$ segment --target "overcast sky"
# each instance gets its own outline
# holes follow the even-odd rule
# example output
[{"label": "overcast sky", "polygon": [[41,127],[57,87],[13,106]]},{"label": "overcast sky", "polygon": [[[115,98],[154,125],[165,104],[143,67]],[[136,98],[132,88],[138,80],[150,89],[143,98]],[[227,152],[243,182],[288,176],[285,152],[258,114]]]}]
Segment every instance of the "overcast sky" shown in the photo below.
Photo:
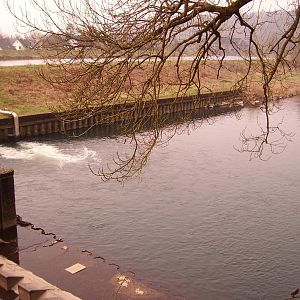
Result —
[{"label": "overcast sky", "polygon": [[2,1],[3,0],[0,0],[0,33],[2,33],[11,34],[15,32],[13,24],[14,23],[14,19],[11,17],[4,4]]},{"label": "overcast sky", "polygon": [[[8,35],[12,35],[18,33],[14,19],[6,8],[5,3],[6,0],[0,0],[0,33],[3,34]],[[274,10],[274,4],[277,1],[273,0],[264,0],[262,1],[266,10],[268,10],[273,7]],[[287,2],[296,1],[294,0],[280,0],[279,2],[281,6],[282,5],[286,4]],[[26,0],[15,0],[15,3],[22,3],[26,2]],[[50,1],[52,0],[47,0],[48,3],[52,2]],[[81,0],[77,0],[75,1],[79,1]],[[258,0],[254,1],[258,2]]]}]

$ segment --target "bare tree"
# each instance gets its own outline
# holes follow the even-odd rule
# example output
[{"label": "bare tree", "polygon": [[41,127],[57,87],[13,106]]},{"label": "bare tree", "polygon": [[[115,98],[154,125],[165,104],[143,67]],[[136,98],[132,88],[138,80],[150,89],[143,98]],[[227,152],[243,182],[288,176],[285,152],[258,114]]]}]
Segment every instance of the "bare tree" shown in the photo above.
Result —
[{"label": "bare tree", "polygon": [[[42,41],[44,47],[52,51],[54,60],[60,60],[60,64],[49,64],[40,74],[56,87],[65,90],[67,95],[55,109],[65,121],[80,119],[102,112],[109,112],[114,104],[131,103],[130,111],[137,116],[147,100],[150,104],[147,119],[152,125],[150,130],[140,133],[145,122],[144,118],[136,117],[132,123],[125,126],[123,132],[130,140],[133,147],[133,154],[124,158],[118,155],[113,168],[103,169],[96,173],[106,179],[122,179],[138,172],[145,163],[155,144],[165,141],[161,132],[162,122],[158,115],[158,100],[167,88],[172,90],[176,99],[188,94],[198,95],[208,90],[203,73],[204,68],[213,68],[217,78],[226,67],[226,55],[233,49],[243,63],[243,72],[231,89],[243,89],[247,91],[251,72],[259,72],[263,100],[261,108],[266,116],[266,124],[262,127],[262,133],[254,138],[243,135],[243,151],[249,151],[261,157],[264,146],[269,144],[269,136],[271,132],[279,132],[286,137],[279,127],[270,125],[270,116],[274,107],[272,88],[272,82],[280,75],[291,69],[292,65],[288,59],[299,45],[299,27],[300,9],[299,0],[286,1],[285,5],[273,1],[272,13],[268,13],[264,8],[265,1],[241,0],[122,0],[108,1],[84,0],[80,1],[70,0],[27,0],[27,6],[18,6],[13,0],[7,1],[8,7],[18,20],[26,27],[44,34]],[[276,27],[276,33],[271,36],[267,36],[270,26]],[[175,133],[178,127],[176,122],[167,139]]]}]

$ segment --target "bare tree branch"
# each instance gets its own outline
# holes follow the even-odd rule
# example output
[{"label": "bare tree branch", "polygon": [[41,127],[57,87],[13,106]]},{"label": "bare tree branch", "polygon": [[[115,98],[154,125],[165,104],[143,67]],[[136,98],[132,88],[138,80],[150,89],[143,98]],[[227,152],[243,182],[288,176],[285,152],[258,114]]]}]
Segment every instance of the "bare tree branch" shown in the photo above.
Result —
[{"label": "bare tree branch", "polygon": [[[8,8],[20,22],[32,30],[44,33],[37,46],[50,50],[55,63],[50,60],[46,68],[41,70],[41,75],[54,86],[65,91],[66,96],[54,110],[66,121],[81,119],[101,113],[110,112],[113,105],[131,103],[128,113],[136,116],[133,122],[124,124],[123,133],[133,146],[132,156],[123,158],[118,154],[112,168],[101,169],[96,173],[106,179],[122,179],[137,173],[145,164],[155,144],[162,143],[165,138],[160,132],[164,122],[158,113],[158,101],[166,90],[172,90],[175,97],[174,105],[180,101],[180,97],[190,94],[199,95],[209,89],[203,74],[206,68],[214,68],[217,79],[226,67],[226,57],[232,48],[240,58],[244,71],[237,79],[232,89],[246,89],[253,73],[259,73],[263,100],[262,109],[265,116],[266,124],[262,126],[262,134],[257,137],[242,135],[243,143],[242,151],[249,151],[262,158],[263,149],[268,145],[273,153],[281,145],[277,139],[271,143],[270,135],[276,132],[282,134],[283,139],[288,139],[289,135],[284,134],[278,126],[270,127],[270,116],[273,106],[272,82],[293,67],[289,59],[299,48],[299,27],[300,9],[299,0],[289,0],[284,8],[274,1],[276,8],[271,15],[263,11],[263,0],[258,12],[253,11],[253,0],[212,1],[206,0],[117,0],[113,2],[89,0],[80,1],[70,0],[26,0],[27,6],[18,6],[16,1],[7,1]],[[274,22],[278,29],[273,36],[265,38],[265,33]],[[150,102],[146,118],[138,117],[140,112],[145,106],[145,100]],[[176,131],[185,116],[174,123],[171,137]],[[140,134],[146,122],[151,123],[151,128],[146,133]],[[110,121],[103,119],[98,123]],[[119,116],[125,112],[119,111]],[[36,18],[37,12],[41,17]]]}]

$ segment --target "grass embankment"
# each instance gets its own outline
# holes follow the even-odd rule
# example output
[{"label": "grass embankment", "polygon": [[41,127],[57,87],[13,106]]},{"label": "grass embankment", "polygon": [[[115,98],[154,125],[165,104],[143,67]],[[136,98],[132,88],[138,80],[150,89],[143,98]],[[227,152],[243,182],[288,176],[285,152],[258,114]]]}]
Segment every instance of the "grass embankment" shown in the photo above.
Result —
[{"label": "grass embankment", "polygon": [[55,103],[57,98],[62,96],[61,92],[55,89],[38,75],[38,66],[19,66],[17,67],[0,67],[0,108],[15,111],[17,114],[24,115],[40,113],[49,111],[48,105]]},{"label": "grass embankment", "polygon": [[[0,109],[6,109],[14,111],[20,115],[24,115],[47,112],[49,111],[49,105],[55,105],[59,99],[64,99],[64,95],[62,91],[55,89],[38,75],[39,66],[19,66],[15,67],[0,67]],[[227,62],[225,67],[221,73],[219,79],[216,78],[216,69],[208,67],[204,68],[201,74],[201,82],[203,81],[206,87],[203,92],[213,91],[213,92],[229,90],[237,79],[240,78],[245,69],[241,62]],[[300,94],[300,69],[284,77],[282,75],[281,80],[274,83],[274,94],[283,97]],[[164,71],[163,79],[165,87],[162,97],[173,97],[176,93],[175,89],[169,87],[167,83],[175,80],[174,69],[172,66],[168,66]],[[249,93],[259,98],[262,94],[259,72],[254,72],[250,76],[251,80],[248,84]],[[188,91],[188,94],[194,94],[196,90],[192,88]],[[143,74],[141,72],[137,77],[142,78]]]}]

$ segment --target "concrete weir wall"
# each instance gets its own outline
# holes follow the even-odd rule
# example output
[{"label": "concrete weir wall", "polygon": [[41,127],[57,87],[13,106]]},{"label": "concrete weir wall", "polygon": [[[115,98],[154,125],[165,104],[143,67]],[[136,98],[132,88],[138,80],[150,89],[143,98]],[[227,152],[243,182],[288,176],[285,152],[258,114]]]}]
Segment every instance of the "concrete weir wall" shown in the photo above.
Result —
[{"label": "concrete weir wall", "polygon": [[[131,111],[133,104],[114,105],[112,109],[108,110],[112,113],[111,115],[102,113],[97,114],[85,119],[68,122],[64,122],[58,119],[55,115],[51,113],[23,116],[19,117],[20,135],[20,139],[45,135],[61,133],[88,128],[96,124],[101,124],[100,126],[112,125],[119,122],[128,121],[137,117],[147,116],[150,106],[150,102],[145,101],[141,110],[139,110],[139,116],[137,116]],[[230,105],[242,100],[242,94],[238,91],[228,91],[224,92],[203,94],[199,96],[189,96],[178,98],[172,98],[160,99],[158,102],[158,112],[160,116],[176,113],[192,111],[207,107],[226,103]],[[4,119],[0,119],[0,142],[5,142],[14,138],[15,129],[14,128],[14,123],[12,118],[6,118]]]}]

